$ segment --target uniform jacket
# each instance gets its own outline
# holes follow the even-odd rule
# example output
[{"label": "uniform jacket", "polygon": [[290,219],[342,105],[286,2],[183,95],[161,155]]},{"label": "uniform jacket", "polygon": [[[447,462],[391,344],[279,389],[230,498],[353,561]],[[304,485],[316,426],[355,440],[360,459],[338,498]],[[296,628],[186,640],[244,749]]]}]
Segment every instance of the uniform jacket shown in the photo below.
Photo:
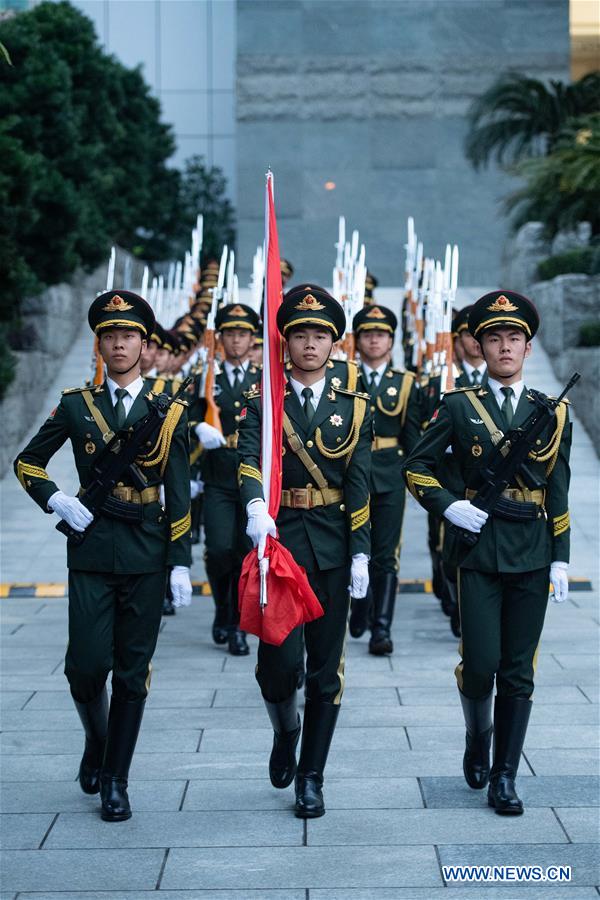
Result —
[{"label": "uniform jacket", "polygon": [[403,457],[412,450],[420,437],[420,400],[414,374],[410,372],[403,372],[388,365],[384,371],[379,383],[371,394],[369,389],[367,375],[361,367],[359,389],[370,394],[370,409],[373,416],[373,429],[375,437],[393,437],[399,440],[398,446],[373,450],[371,468],[371,493],[385,493],[397,489],[402,483],[402,473]]},{"label": "uniform jacket", "polygon": [[[297,562],[309,571],[333,569],[345,565],[351,555],[370,552],[369,482],[372,434],[370,414],[367,402],[362,395],[326,387],[310,424],[293,389],[286,389],[284,409],[309,454],[325,476],[329,487],[343,490],[342,502],[306,510],[281,507],[277,520],[281,541],[292,553]],[[260,470],[261,440],[261,403],[259,395],[250,395],[240,424],[238,446],[240,490],[244,506],[252,499],[263,497]],[[304,465],[292,451],[284,434],[283,443],[283,489],[317,487]]]},{"label": "uniform jacket", "polygon": [[[259,368],[251,364],[247,368],[238,391],[234,391],[224,370],[215,377],[215,391],[214,398],[219,410],[223,434],[226,438],[236,433],[239,425],[240,415],[245,404],[245,393],[257,388],[261,376]],[[201,479],[206,484],[237,491],[237,455],[234,447],[224,447],[200,452],[199,458]],[[190,413],[190,425],[193,427],[204,420],[206,405],[205,400],[197,395]]]},{"label": "uniform jacket", "polygon": [[[568,509],[569,463],[571,428],[564,403],[566,421],[559,435],[555,422],[541,438],[539,451],[541,458],[554,437],[556,441],[555,452],[545,461],[530,460],[528,466],[545,488],[545,513],[539,519],[522,522],[506,521],[491,515],[482,530],[477,544],[468,551],[461,544],[460,557],[454,561],[465,567],[488,572],[513,572],[530,571],[547,566],[554,560],[569,561],[570,522]],[[466,395],[469,390],[476,390],[477,396],[500,429],[504,431],[503,417],[492,392],[482,388],[469,388],[446,393],[427,429],[405,463],[404,474],[411,493],[428,510],[439,516],[456,500],[465,497],[447,488],[440,467],[447,447],[451,445],[463,487],[477,490],[481,485],[481,473],[494,451],[490,434]],[[521,425],[535,408],[524,387],[511,426]]]},{"label": "uniform jacket", "polygon": [[[143,522],[132,524],[100,516],[81,545],[73,546],[67,541],[68,568],[77,570],[126,574],[135,574],[158,571],[173,565],[191,566],[189,456],[185,402],[176,401],[183,410],[173,431],[166,459],[143,469],[150,486],[164,484],[165,510],[158,501],[143,505]],[[85,488],[91,479],[91,466],[104,447],[102,433],[84,400],[82,388],[63,393],[59,404],[14,462],[15,472],[25,490],[45,512],[49,512],[46,502],[59,488],[51,479],[46,469],[48,462],[66,441],[70,439],[81,486]],[[116,431],[117,427],[109,389],[104,386],[89,388],[93,402],[110,428]],[[125,423],[126,427],[144,417],[151,408],[147,394],[152,384],[151,378],[135,399]],[[131,481],[124,477],[121,484],[131,486]]]}]

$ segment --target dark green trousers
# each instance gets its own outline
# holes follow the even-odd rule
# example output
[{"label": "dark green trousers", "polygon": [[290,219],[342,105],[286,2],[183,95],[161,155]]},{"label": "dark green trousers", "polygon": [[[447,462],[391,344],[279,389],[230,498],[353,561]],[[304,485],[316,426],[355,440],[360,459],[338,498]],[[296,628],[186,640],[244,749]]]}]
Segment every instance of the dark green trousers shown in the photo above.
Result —
[{"label": "dark green trousers", "polygon": [[497,695],[518,698],[529,698],[534,690],[535,657],[542,631],[549,593],[549,567],[530,572],[514,573],[487,573],[465,568],[458,569],[458,588],[462,638],[460,648],[462,659],[455,672],[459,688],[467,697],[477,699],[487,695],[494,685],[495,678]]},{"label": "dark green trousers", "polygon": [[270,702],[280,702],[289,698],[296,690],[298,663],[302,653],[303,634],[307,652],[305,691],[306,698],[318,702],[340,703],[344,687],[345,644],[349,606],[349,565],[329,570],[308,573],[309,582],[325,611],[322,617],[302,627],[295,628],[279,647],[263,642],[259,643],[256,676],[264,699]]},{"label": "dark green trousers", "polygon": [[65,672],[74,699],[83,703],[91,701],[99,695],[111,670],[113,694],[125,700],[137,700],[145,698],[149,689],[152,659],[158,636],[166,584],[166,571],[137,575],[120,575],[69,570],[69,641],[65,662]]},{"label": "dark green trousers", "polygon": [[205,560],[209,581],[240,570],[243,559],[252,546],[245,532],[247,522],[245,512],[242,507],[238,490],[218,487],[214,485],[205,485],[204,496],[204,520]]},{"label": "dark green trousers", "polygon": [[396,489],[383,493],[372,493],[370,499],[371,547],[371,555],[369,569],[372,577],[384,574],[396,574],[399,567],[400,544],[405,504],[406,491],[403,484]]}]

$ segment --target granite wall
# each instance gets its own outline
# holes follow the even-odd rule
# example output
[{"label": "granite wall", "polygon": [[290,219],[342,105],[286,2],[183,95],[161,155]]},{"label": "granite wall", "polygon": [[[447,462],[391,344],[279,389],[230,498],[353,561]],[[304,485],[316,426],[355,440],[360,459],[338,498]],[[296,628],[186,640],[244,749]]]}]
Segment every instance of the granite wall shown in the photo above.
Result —
[{"label": "granite wall", "polygon": [[[447,240],[461,245],[461,284],[494,284],[499,276],[501,255],[507,227],[498,202],[514,183],[494,167],[476,174],[464,159],[465,113],[470,103],[503,69],[519,69],[540,78],[568,78],[569,54],[568,0],[318,0],[237,0],[237,206],[239,218],[238,256],[243,283],[256,246],[263,238],[264,172],[269,165],[274,169],[281,252],[294,263],[298,277],[330,283],[339,214],[346,214],[348,227],[358,227],[366,243],[368,266],[386,285],[402,283],[406,218],[412,213],[428,253],[442,254]],[[325,190],[325,182],[335,182],[335,190]]]}]

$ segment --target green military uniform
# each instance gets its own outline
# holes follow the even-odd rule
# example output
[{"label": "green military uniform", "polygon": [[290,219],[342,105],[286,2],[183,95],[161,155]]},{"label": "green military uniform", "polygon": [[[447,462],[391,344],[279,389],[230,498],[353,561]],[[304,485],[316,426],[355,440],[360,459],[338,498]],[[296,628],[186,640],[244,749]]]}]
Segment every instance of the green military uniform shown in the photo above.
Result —
[{"label": "green military uniform", "polygon": [[[344,649],[349,600],[348,590],[351,556],[370,553],[369,478],[371,447],[371,421],[366,396],[334,386],[327,379],[317,409],[309,420],[291,384],[285,392],[284,411],[289,420],[284,425],[281,508],[276,522],[280,540],[307,571],[308,579],[324,609],[324,616],[304,626],[306,649],[306,700],[303,737],[297,782],[297,814],[305,817],[324,814],[320,793],[323,771],[344,688]],[[271,764],[271,778],[276,787],[286,787],[295,775],[295,748],[300,732],[296,707],[296,683],[298,659],[302,651],[302,628],[296,628],[279,647],[260,642],[256,675],[276,734]],[[345,321],[341,306],[320,287],[293,288],[286,296],[278,314],[278,326],[284,336],[299,318],[303,325],[329,327],[337,341],[343,332]],[[250,395],[240,428],[238,445],[240,490],[243,505],[263,496],[260,471],[261,445],[261,402],[256,393]],[[318,810],[306,802],[306,783],[312,778],[319,797]],[[281,765],[286,774],[275,774],[282,754],[284,759],[290,754],[289,765]]]},{"label": "green military uniform", "polygon": [[[527,501],[533,518],[508,520],[492,512],[473,548],[455,541],[451,562],[459,566],[458,579],[462,635],[461,650],[462,660],[455,671],[469,730],[464,771],[471,786],[483,787],[489,775],[489,755],[491,697],[495,679],[497,693],[495,719],[497,743],[489,798],[499,811],[522,812],[522,805],[514,800],[505,808],[492,789],[517,748],[512,781],[525,734],[533,689],[535,658],[547,606],[550,562],[558,560],[568,562],[570,528],[568,506],[570,427],[565,402],[559,406],[554,425],[538,441],[539,449],[527,464],[538,486],[532,491],[519,476],[506,495],[517,507]],[[458,465],[466,499],[471,499],[481,484],[481,474],[493,452],[492,432],[522,425],[535,406],[524,387],[511,422],[506,421],[488,383],[487,387],[459,389],[446,394],[426,431],[404,466],[408,488],[423,506],[440,517],[459,497],[440,481],[439,467],[449,445]],[[535,334],[539,320],[534,305],[521,295],[506,291],[484,295],[470,311],[469,329],[476,338],[486,329],[506,327],[523,330],[528,341]],[[482,737],[476,747],[475,735]]]},{"label": "green military uniform", "polygon": [[[360,372],[360,389],[368,392],[373,420],[373,432],[370,491],[371,495],[371,533],[370,592],[372,596],[372,631],[368,650],[375,655],[384,655],[394,651],[390,634],[396,596],[400,546],[406,493],[402,475],[403,454],[410,452],[420,436],[420,402],[414,374],[396,369],[388,363],[378,379],[376,371],[368,373],[363,362]],[[363,308],[354,318],[353,329],[356,335],[373,330],[384,331],[393,336],[397,326],[397,318],[391,310],[379,305],[371,305]],[[351,619],[351,630],[355,635],[360,628],[354,631]]]},{"label": "green military uniform", "polygon": [[[79,775],[83,790],[95,794],[99,788],[99,774],[106,738],[105,771],[125,780],[150,683],[151,661],[158,635],[168,566],[190,566],[190,499],[186,402],[177,400],[171,407],[156,441],[137,462],[147,479],[147,487],[140,493],[125,475],[112,494],[123,506],[110,514],[101,511],[82,544],[67,540],[67,563],[69,570],[69,640],[64,671],[86,732],[86,752]],[[48,501],[59,490],[46,471],[47,463],[66,441],[70,439],[82,490],[86,488],[92,476],[92,466],[112,434],[118,429],[117,416],[106,381],[101,387],[65,390],[57,407],[15,461],[15,472],[25,490],[45,512],[49,512]],[[126,291],[109,291],[93,301],[88,318],[96,333],[102,328],[138,328],[143,334],[151,333],[152,311],[141,297]],[[132,426],[150,411],[150,382],[145,382],[121,427]],[[106,739],[107,698],[105,684],[110,669],[113,673],[109,731]],[[165,509],[159,501],[159,488],[164,485]],[[127,521],[122,515],[139,514],[136,521]],[[106,818],[128,818],[117,814]]]},{"label": "green military uniform", "polygon": [[[215,378],[214,398],[219,410],[221,425],[226,445],[217,449],[203,450],[199,458],[201,479],[204,483],[205,560],[207,576],[210,583],[215,605],[215,621],[213,627],[213,637],[218,644],[228,642],[229,650],[233,655],[247,655],[249,651],[244,634],[238,627],[239,620],[237,587],[243,559],[252,547],[245,533],[246,521],[240,500],[237,476],[237,431],[246,392],[256,389],[260,380],[260,370],[248,361],[239,364],[233,386],[223,363],[221,372]],[[215,323],[216,329],[245,328],[255,331],[259,320],[255,311],[242,304],[229,304],[218,311]],[[190,421],[195,423],[204,420],[205,402],[199,396],[190,414]]]}]

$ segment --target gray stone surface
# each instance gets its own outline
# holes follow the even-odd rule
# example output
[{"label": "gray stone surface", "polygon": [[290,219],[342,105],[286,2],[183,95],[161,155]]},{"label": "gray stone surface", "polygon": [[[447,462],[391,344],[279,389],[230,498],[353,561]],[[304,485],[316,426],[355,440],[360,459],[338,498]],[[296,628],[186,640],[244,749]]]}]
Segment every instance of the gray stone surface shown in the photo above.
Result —
[{"label": "gray stone surface", "polygon": [[79,850],[3,851],[1,882],[3,890],[28,891],[101,890],[115,892],[120,897],[125,890],[153,890],[156,886],[165,856],[165,850],[126,849],[96,850]]},{"label": "gray stone surface", "polygon": [[574,843],[598,843],[600,838],[600,819],[599,812],[597,807],[578,808],[558,808],[558,803],[555,811],[570,839]]},{"label": "gray stone surface", "polygon": [[502,846],[485,844],[472,846],[464,845],[445,846],[439,848],[439,857],[442,865],[475,865],[484,866],[513,865],[566,866],[572,866],[572,883],[576,885],[596,885],[600,862],[598,844],[565,844],[549,846],[536,844],[528,849],[522,845],[507,843]]},{"label": "gray stone surface", "polygon": [[[271,165],[276,175],[276,200],[281,251],[294,262],[297,277],[331,283],[338,214],[346,214],[348,227],[357,227],[366,242],[368,266],[385,285],[402,281],[406,216],[413,214],[427,253],[440,254],[447,240],[459,242],[461,250],[461,283],[477,284],[498,281],[502,246],[508,222],[498,213],[498,200],[514,188],[514,182],[494,166],[475,172],[465,160],[463,149],[468,104],[504,70],[514,68],[539,78],[568,77],[568,5],[567,0],[471,3],[464,0],[409,0],[354,2],[288,0],[284,3],[239,0],[237,58],[237,170],[240,260],[246,267],[262,238],[263,182],[266,165]],[[335,182],[335,190],[324,190],[327,181]]]},{"label": "gray stone surface", "polygon": [[[600,794],[600,780],[597,775],[568,775],[564,776],[542,776],[524,779],[519,777],[518,790],[527,808],[559,806],[572,808],[577,807],[586,808],[598,802]],[[424,803],[427,808],[459,808],[463,807],[480,808],[485,804],[485,797],[478,792],[472,791],[466,784],[462,776],[449,777],[419,778],[423,794]]]}]

